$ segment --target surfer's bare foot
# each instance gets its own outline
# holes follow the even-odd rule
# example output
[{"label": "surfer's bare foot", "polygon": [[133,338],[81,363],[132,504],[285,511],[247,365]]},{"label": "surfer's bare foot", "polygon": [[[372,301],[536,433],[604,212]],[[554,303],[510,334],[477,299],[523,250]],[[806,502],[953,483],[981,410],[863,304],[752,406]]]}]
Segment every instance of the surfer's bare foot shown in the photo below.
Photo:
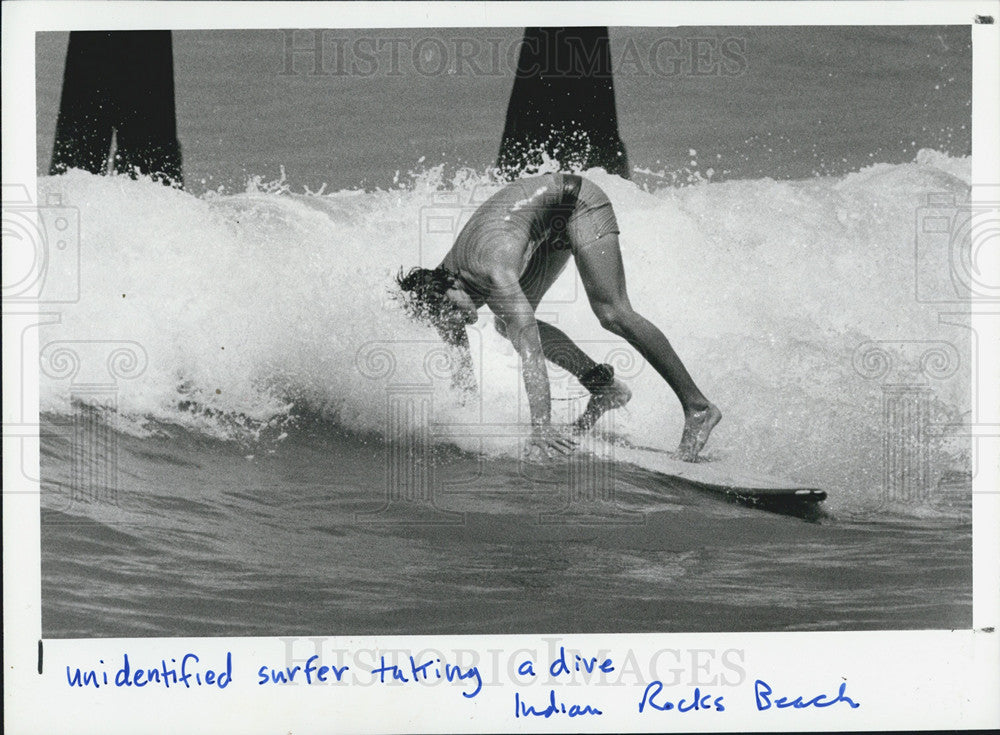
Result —
[{"label": "surfer's bare foot", "polygon": [[678,455],[683,461],[694,462],[707,441],[713,429],[720,421],[722,416],[721,411],[715,406],[711,404],[706,408],[686,414],[685,425],[678,451]]},{"label": "surfer's bare foot", "polygon": [[592,428],[603,414],[610,410],[625,406],[630,400],[632,396],[631,390],[622,382],[616,379],[612,385],[593,393],[586,408],[574,424],[576,432],[585,432]]}]

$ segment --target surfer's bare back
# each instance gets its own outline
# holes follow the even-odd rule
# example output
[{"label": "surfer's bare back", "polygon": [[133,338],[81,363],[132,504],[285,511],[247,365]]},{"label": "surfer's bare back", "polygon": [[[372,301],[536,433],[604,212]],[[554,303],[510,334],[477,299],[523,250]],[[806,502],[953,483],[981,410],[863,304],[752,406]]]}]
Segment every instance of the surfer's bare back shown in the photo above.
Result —
[{"label": "surfer's bare back", "polygon": [[676,393],[684,410],[685,424],[677,454],[686,461],[694,461],[722,414],[702,393],[661,331],[632,308],[627,295],[617,222],[610,200],[597,185],[577,175],[556,173],[521,179],[503,188],[479,207],[461,231],[449,253],[436,269],[415,268],[397,278],[410,314],[433,324],[446,342],[463,349],[467,366],[471,365],[465,325],[478,321],[477,309],[486,303],[496,316],[496,329],[513,343],[520,356],[533,429],[528,454],[570,453],[578,442],[551,426],[551,400],[545,359],[572,373],[591,394],[590,402],[575,424],[577,431],[589,430],[604,412],[626,405],[632,394],[626,385],[615,378],[612,366],[596,363],[557,327],[535,318],[534,313],[541,299],[573,255],[593,311],[604,328],[628,341],[657,371]]}]

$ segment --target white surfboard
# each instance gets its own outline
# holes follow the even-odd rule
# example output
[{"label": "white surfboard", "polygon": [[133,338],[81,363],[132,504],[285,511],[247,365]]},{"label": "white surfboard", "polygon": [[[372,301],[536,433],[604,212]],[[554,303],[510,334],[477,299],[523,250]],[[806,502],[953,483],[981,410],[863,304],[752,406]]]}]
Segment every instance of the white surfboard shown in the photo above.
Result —
[{"label": "white surfboard", "polygon": [[616,445],[607,449],[616,462],[626,462],[668,476],[680,479],[701,489],[723,494],[750,504],[777,510],[783,509],[794,512],[796,506],[813,506],[827,498],[826,491],[808,484],[798,483],[784,479],[756,473],[748,473],[720,467],[710,461],[686,462],[680,460],[663,450]]}]

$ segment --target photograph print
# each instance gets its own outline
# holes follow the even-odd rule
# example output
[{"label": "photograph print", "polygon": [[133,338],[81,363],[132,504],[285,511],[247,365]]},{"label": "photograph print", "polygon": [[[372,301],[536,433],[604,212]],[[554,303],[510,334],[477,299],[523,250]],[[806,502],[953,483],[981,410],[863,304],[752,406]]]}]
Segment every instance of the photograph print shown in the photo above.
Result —
[{"label": "photograph print", "polygon": [[589,27],[46,31],[35,34],[38,204],[47,267],[3,278],[60,313],[38,328],[41,426],[41,607],[44,638],[454,634],[541,634],[913,630],[969,628],[972,621],[972,399],[976,378],[969,305],[997,294],[976,260],[976,218],[996,216],[971,205],[972,50],[970,26],[759,26]]}]

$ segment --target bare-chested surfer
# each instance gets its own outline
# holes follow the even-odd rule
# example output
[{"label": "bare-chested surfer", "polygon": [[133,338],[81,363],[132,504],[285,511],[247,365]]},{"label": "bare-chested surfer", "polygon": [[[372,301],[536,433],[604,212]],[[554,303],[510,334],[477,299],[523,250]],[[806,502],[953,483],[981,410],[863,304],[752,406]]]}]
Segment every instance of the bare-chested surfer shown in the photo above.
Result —
[{"label": "bare-chested surfer", "polygon": [[486,303],[496,316],[496,329],[513,343],[520,356],[533,429],[528,453],[570,453],[578,442],[551,426],[551,400],[545,359],[572,373],[591,394],[588,405],[576,422],[577,431],[589,430],[604,412],[626,405],[632,393],[614,374],[612,366],[596,363],[557,327],[535,318],[534,313],[541,299],[573,255],[593,312],[604,328],[628,341],[662,376],[680,399],[686,421],[677,454],[684,460],[694,462],[722,414],[702,393],[661,331],[632,308],[627,294],[616,218],[609,199],[597,185],[577,175],[556,173],[521,179],[503,188],[479,207],[461,231],[449,253],[436,269],[415,268],[397,278],[409,313],[433,324],[448,343],[469,350],[465,326],[478,320],[477,310]]}]

